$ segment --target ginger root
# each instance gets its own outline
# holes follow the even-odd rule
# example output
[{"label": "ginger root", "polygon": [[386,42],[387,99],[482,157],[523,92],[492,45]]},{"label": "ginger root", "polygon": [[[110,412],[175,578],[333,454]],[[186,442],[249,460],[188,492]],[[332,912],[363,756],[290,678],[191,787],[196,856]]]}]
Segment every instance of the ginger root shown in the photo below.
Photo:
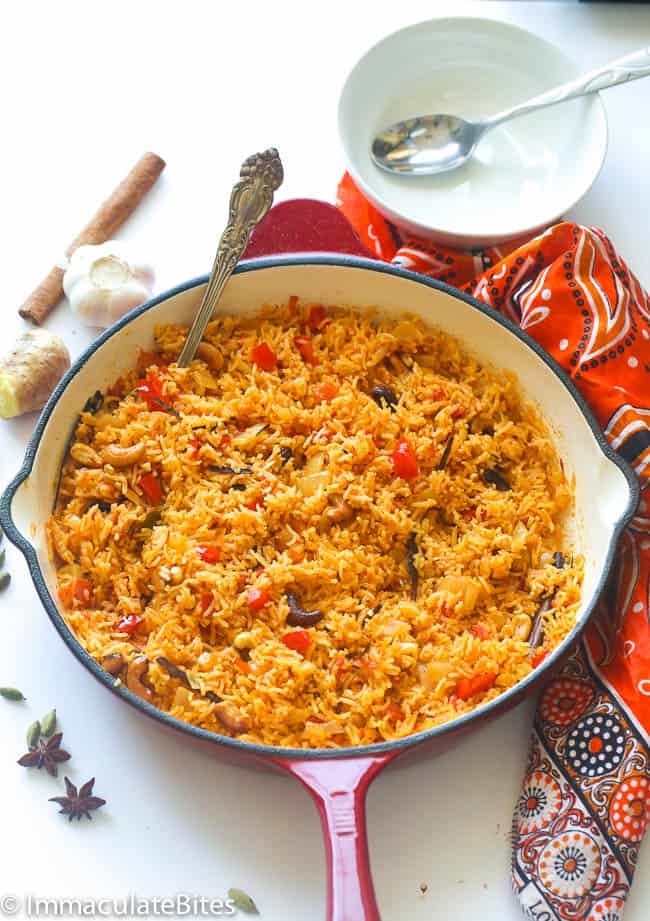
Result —
[{"label": "ginger root", "polygon": [[41,409],[70,365],[70,356],[64,342],[57,336],[43,329],[35,329],[27,332],[19,338],[10,353],[0,360],[0,418],[10,418]]}]

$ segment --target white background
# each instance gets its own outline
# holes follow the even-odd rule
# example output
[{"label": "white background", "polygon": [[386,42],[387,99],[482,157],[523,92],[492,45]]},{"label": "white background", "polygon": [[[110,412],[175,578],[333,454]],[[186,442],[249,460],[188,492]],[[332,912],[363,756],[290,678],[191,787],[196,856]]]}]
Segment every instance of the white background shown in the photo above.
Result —
[{"label": "white background", "polygon": [[[2,341],[8,345],[23,326],[15,309],[102,199],[145,149],[153,149],[169,161],[161,183],[121,235],[134,241],[158,269],[159,289],[208,270],[224,217],[228,192],[244,156],[272,144],[280,149],[287,172],[280,197],[311,196],[332,201],[343,165],[336,135],[336,101],[344,76],[367,47],[388,32],[433,15],[472,13],[519,23],[560,44],[587,68],[650,43],[650,8],[623,4],[372,2],[180,2],[23,2],[4,5],[0,27],[0,92],[3,141],[0,150],[0,250],[3,264]],[[218,896],[235,884],[252,893],[267,921],[324,918],[324,858],[317,815],[305,791],[284,777],[232,768],[165,732],[113,698],[78,665],[54,633],[34,593],[21,557],[8,547],[12,585],[1,601],[0,684],[17,685],[29,696],[27,704],[0,703],[0,788],[3,800],[0,845],[0,891],[56,896],[169,895],[179,891]],[[372,786],[368,801],[370,846],[378,899],[384,921],[423,919],[513,921],[521,916],[509,892],[507,834],[525,760],[532,707],[525,705],[442,756],[385,772]],[[611,131],[608,161],[596,185],[571,216],[604,227],[645,284],[650,284],[648,225],[650,200],[648,80],[617,88],[604,95]],[[61,792],[62,781],[17,767],[26,725],[54,705],[61,714],[66,744],[75,755],[68,772],[77,783],[97,775],[97,793],[110,801],[92,823],[70,826],[46,799]],[[0,484],[16,473],[34,418],[0,424]],[[650,898],[650,846],[645,846],[626,921],[646,920]],[[63,334],[74,355],[90,340],[62,306],[47,325]]]}]

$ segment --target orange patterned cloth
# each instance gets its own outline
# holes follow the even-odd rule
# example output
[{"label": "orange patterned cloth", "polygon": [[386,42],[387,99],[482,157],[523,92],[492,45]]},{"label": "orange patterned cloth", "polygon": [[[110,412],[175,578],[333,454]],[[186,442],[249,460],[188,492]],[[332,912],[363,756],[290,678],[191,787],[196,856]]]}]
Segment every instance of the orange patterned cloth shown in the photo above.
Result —
[{"label": "orange patterned cloth", "polygon": [[533,239],[473,252],[455,251],[406,234],[381,216],[346,173],[339,186],[337,205],[375,257],[454,285],[510,318],[541,344],[573,380],[590,405],[612,446],[628,461],[640,479],[641,497],[636,516],[621,540],[612,593],[592,621],[571,659],[542,695],[535,722],[527,773],[515,813],[512,867],[513,883],[527,917],[548,921],[620,921],[635,868],[639,846],[650,819],[650,298],[602,231],[566,222],[553,226]]}]

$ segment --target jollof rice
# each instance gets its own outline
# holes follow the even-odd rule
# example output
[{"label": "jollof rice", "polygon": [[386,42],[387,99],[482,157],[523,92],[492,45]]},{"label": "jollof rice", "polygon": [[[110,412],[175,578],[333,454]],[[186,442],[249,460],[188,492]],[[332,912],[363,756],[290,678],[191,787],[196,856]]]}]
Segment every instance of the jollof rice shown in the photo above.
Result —
[{"label": "jollof rice", "polygon": [[199,356],[187,370],[174,365],[187,330],[172,325],[156,330],[156,351],[140,355],[138,365],[83,410],[63,471],[56,510],[47,527],[51,551],[57,562],[60,600],[68,622],[87,651],[133,691],[175,717],[216,732],[256,742],[307,748],[370,744],[425,730],[465,713],[520,681],[565,637],[576,621],[583,561],[567,549],[561,522],[572,508],[572,492],[546,428],[535,409],[522,399],[514,376],[481,367],[455,340],[411,317],[389,320],[347,309],[298,304],[292,297],[287,305],[266,307],[257,317],[220,316],[210,323]]}]

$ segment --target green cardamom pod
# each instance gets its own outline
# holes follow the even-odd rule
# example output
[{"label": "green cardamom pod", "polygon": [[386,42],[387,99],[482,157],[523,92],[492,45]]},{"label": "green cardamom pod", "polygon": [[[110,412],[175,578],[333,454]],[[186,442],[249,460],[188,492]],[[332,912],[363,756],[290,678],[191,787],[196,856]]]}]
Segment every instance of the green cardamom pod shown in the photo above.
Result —
[{"label": "green cardamom pod", "polygon": [[230,888],[228,891],[228,897],[237,909],[247,914],[259,914],[256,904],[250,896],[242,890],[237,888]]},{"label": "green cardamom pod", "polygon": [[41,723],[37,720],[29,726],[26,735],[27,744],[30,750],[36,748],[41,734]]},{"label": "green cardamom pod", "polygon": [[9,572],[3,572],[0,576],[0,591],[4,590],[10,584],[11,577]]},{"label": "green cardamom pod", "polygon": [[0,568],[4,567],[6,555],[6,550],[3,548],[0,552]]},{"label": "green cardamom pod", "polygon": [[55,731],[57,723],[56,710],[52,709],[40,720],[41,734],[48,739]]},{"label": "green cardamom pod", "polygon": [[15,701],[23,701],[26,699],[20,690],[14,688],[6,687],[0,687],[0,696],[6,700]]}]

